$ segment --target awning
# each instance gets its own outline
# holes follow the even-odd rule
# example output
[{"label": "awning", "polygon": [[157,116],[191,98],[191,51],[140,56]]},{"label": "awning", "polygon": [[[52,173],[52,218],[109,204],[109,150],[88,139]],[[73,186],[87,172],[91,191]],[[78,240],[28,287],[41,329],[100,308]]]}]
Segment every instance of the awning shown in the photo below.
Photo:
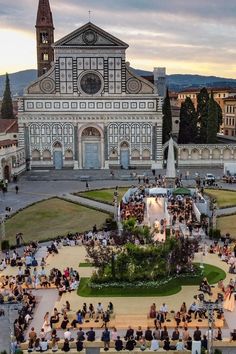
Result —
[{"label": "awning", "polygon": [[172,194],[175,195],[191,195],[191,191],[189,189],[182,187],[178,188],[177,188],[173,190]]}]

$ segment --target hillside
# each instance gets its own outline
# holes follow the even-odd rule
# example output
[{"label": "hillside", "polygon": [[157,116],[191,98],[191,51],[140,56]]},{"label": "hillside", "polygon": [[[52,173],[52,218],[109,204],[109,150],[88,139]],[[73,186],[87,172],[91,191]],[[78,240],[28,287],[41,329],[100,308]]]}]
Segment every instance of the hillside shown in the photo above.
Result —
[{"label": "hillside", "polygon": [[[27,87],[30,82],[36,79],[37,75],[37,71],[33,69],[29,69],[31,70],[20,71],[12,74],[9,74],[10,81],[11,91],[13,95],[22,95],[24,91],[24,88]],[[5,75],[0,75],[0,96],[4,95],[3,94],[5,83]]]},{"label": "hillside", "polygon": [[[214,76],[193,75],[187,74],[174,74],[167,76],[168,84],[169,89],[177,92],[187,88],[196,87],[231,87],[236,88],[236,79],[223,78]],[[15,95],[22,95],[25,87],[27,87],[29,83],[36,79],[37,75],[37,71],[33,69],[21,71],[11,74],[9,74],[12,94]],[[5,75],[0,75],[0,96],[2,96],[4,88],[5,82]],[[152,75],[152,72],[134,69],[138,75],[142,75],[143,76],[148,75]]]}]

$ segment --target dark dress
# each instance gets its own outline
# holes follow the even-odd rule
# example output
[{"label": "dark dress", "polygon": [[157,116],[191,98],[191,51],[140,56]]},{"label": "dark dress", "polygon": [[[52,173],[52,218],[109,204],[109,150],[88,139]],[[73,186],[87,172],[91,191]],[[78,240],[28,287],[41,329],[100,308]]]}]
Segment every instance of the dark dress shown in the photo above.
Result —
[{"label": "dark dress", "polygon": [[136,343],[135,340],[131,339],[129,339],[126,344],[126,349],[130,351],[132,351],[135,347]]},{"label": "dark dress", "polygon": [[123,348],[123,343],[121,339],[117,339],[115,342],[115,350],[117,351],[121,351]]},{"label": "dark dress", "polygon": [[76,347],[78,352],[82,351],[83,349],[83,342],[80,340],[79,339],[76,343]]}]

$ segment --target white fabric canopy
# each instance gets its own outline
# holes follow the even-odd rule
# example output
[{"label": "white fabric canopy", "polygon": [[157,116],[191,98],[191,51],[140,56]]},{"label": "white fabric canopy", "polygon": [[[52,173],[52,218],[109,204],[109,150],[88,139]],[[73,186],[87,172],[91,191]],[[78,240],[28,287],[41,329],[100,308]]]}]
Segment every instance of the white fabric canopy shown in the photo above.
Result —
[{"label": "white fabric canopy", "polygon": [[149,195],[166,195],[167,193],[167,189],[165,188],[159,188],[155,187],[157,188],[150,188],[149,191]]}]

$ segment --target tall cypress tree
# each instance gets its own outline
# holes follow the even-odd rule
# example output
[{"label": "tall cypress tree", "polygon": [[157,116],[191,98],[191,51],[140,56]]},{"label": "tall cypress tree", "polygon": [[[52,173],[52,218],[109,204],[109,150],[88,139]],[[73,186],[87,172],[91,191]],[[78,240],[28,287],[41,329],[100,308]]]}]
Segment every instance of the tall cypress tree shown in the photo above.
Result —
[{"label": "tall cypress tree", "polygon": [[208,92],[206,88],[202,88],[200,92],[197,97],[197,112],[198,122],[200,126],[199,142],[202,143],[206,143],[207,141],[207,131],[208,111],[208,106],[209,96]]},{"label": "tall cypress tree", "polygon": [[223,119],[222,109],[220,105],[215,101],[216,106],[217,110],[217,117],[218,115],[217,122],[217,132],[221,131],[220,130],[220,126],[222,125]]},{"label": "tall cypress tree", "polygon": [[214,100],[213,93],[211,93],[211,96],[208,102],[208,112],[207,131],[207,142],[208,144],[212,144],[216,143],[217,138],[218,126],[218,121],[219,123],[218,116],[218,109],[216,101]]},{"label": "tall cypress tree", "polygon": [[185,101],[181,104],[180,115],[180,123],[178,141],[179,144],[186,144],[195,142],[197,137],[197,114],[194,106],[192,101],[188,96]]},{"label": "tall cypress tree", "polygon": [[11,95],[10,87],[10,83],[8,73],[6,73],[5,87],[2,104],[1,111],[1,117],[4,119],[10,119],[15,118],[14,116],[13,109],[13,105]]},{"label": "tall cypress tree", "polygon": [[165,97],[162,109],[163,116],[162,135],[162,142],[163,144],[167,141],[169,140],[171,131],[172,131],[172,115],[170,101],[168,88],[167,87],[166,96],[167,97]]}]

